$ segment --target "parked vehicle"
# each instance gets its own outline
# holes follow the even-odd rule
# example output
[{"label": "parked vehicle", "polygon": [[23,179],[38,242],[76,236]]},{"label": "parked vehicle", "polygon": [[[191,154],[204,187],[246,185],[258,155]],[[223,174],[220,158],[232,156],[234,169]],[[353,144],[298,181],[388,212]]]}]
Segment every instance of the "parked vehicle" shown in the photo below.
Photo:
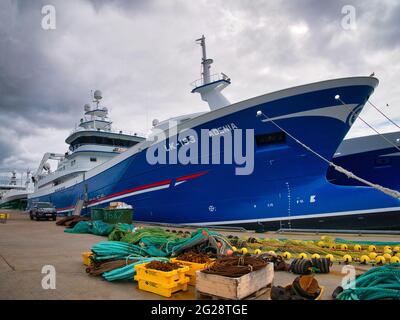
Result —
[{"label": "parked vehicle", "polygon": [[48,202],[37,202],[32,205],[32,206],[29,211],[30,217],[31,221],[32,220],[36,219],[38,221],[41,219],[45,219],[50,220],[50,218],[54,221],[55,221],[57,216],[57,212],[56,209],[52,203]]}]

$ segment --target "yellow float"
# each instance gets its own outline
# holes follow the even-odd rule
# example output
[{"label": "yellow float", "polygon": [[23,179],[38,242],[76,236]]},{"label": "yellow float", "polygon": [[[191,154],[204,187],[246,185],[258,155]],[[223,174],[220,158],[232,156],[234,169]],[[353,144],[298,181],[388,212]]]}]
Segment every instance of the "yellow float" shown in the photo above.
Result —
[{"label": "yellow float", "polygon": [[391,261],[389,260],[393,257],[388,253],[385,253],[384,255],[383,253],[383,257],[387,260],[385,261]]},{"label": "yellow float", "polygon": [[365,264],[369,263],[370,261],[370,257],[366,255],[362,255],[360,258],[360,263]]},{"label": "yellow float", "polygon": [[391,257],[390,262],[391,263],[400,263],[400,258],[396,256],[392,256],[394,257]]},{"label": "yellow float", "polygon": [[392,254],[392,250],[390,249],[384,249],[384,253],[386,254],[390,254],[391,255]]},{"label": "yellow float", "polygon": [[378,264],[385,264],[386,260],[383,256],[378,256],[375,258],[375,262]]},{"label": "yellow float", "polygon": [[307,259],[307,257],[308,257],[306,253],[300,253],[298,256],[299,259]]},{"label": "yellow float", "polygon": [[328,254],[324,257],[327,259],[331,261],[332,263],[335,259],[334,256],[332,254]]},{"label": "yellow float", "polygon": [[286,251],[287,252],[285,252],[282,254],[283,258],[288,259],[290,259],[292,255],[290,254],[292,253],[290,253]]},{"label": "yellow float", "polygon": [[372,252],[370,253],[369,254],[369,258],[373,260],[377,257],[377,253],[376,252]]},{"label": "yellow float", "polygon": [[351,256],[347,254],[348,255],[344,255],[342,258],[345,263],[350,263],[352,262],[352,258]]},{"label": "yellow float", "polygon": [[322,247],[326,246],[325,245],[325,242],[323,241],[319,241],[317,244],[317,246]]}]

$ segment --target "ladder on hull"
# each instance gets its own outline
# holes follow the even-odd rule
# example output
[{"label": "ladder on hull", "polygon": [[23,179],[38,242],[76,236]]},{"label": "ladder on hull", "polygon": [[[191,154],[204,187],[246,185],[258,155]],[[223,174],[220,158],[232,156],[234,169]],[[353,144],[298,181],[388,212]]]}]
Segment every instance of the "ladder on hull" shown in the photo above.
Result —
[{"label": "ladder on hull", "polygon": [[80,215],[84,204],[84,200],[80,199],[81,200],[78,200],[75,206],[73,213],[74,216],[78,216]]}]

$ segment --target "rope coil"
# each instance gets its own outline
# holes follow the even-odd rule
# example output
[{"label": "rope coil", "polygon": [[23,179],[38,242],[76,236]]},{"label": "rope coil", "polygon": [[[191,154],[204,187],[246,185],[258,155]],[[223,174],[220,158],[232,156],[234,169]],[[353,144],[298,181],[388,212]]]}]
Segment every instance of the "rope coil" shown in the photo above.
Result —
[{"label": "rope coil", "polygon": [[240,277],[251,272],[259,270],[266,266],[267,262],[259,258],[250,256],[242,256],[236,257],[227,257],[221,258],[212,263],[205,269],[201,271],[208,274],[212,274],[219,275],[229,277]]},{"label": "rope coil", "polygon": [[337,296],[337,299],[342,300],[368,300],[389,299],[400,300],[400,264],[397,263],[371,269],[358,277],[353,281],[349,283],[344,287],[344,291]]}]

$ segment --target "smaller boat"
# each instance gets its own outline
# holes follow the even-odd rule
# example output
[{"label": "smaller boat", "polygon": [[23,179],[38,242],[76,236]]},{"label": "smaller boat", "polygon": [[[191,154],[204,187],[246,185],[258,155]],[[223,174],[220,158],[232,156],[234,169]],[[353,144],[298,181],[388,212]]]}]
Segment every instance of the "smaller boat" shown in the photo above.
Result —
[{"label": "smaller boat", "polygon": [[[333,160],[334,163],[352,172],[358,176],[373,183],[389,188],[400,191],[400,131],[396,131],[379,135],[379,134],[348,139],[343,140],[335,154]],[[362,183],[354,179],[350,179],[346,176],[330,167],[327,173],[327,179],[332,183],[337,185],[352,186],[364,186]]]},{"label": "smaller boat", "polygon": [[27,206],[27,199],[29,194],[33,192],[33,186],[31,182],[31,174],[30,170],[27,170],[25,180],[25,184],[22,183],[23,178],[23,174],[21,172],[21,181],[19,182],[17,178],[17,171],[12,171],[8,184],[3,182],[8,178],[2,179],[3,183],[0,184],[0,188],[3,192],[0,198],[0,208],[5,209],[10,209],[25,210]]}]

